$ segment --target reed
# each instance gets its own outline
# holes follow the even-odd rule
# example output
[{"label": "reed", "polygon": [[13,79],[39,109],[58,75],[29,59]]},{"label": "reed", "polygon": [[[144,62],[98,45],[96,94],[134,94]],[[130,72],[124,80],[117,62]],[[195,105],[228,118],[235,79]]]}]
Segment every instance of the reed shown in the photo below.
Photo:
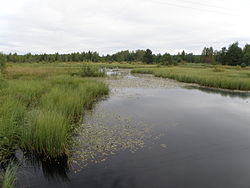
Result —
[{"label": "reed", "polygon": [[20,131],[24,126],[25,122],[26,108],[19,101],[12,97],[8,96],[4,96],[0,97],[0,107],[1,105],[0,112],[0,163],[1,163],[17,149],[20,141]]},{"label": "reed", "polygon": [[236,90],[250,90],[250,69],[238,69],[237,67],[219,66],[221,67],[216,66],[204,67],[200,67],[174,66],[176,67],[154,68],[149,68],[135,69],[131,72],[135,73],[152,74],[158,77],[168,78],[176,80],[182,82],[199,84],[203,86],[218,88]]},{"label": "reed", "polygon": [[45,77],[41,79],[39,71],[35,72],[37,75],[31,73],[32,68],[37,70],[37,66],[31,66],[27,68],[29,77],[21,71],[19,79],[7,77],[0,79],[0,160],[0,164],[18,149],[21,149],[26,152],[35,153],[50,158],[55,157],[59,157],[67,153],[67,152],[75,125],[83,118],[84,111],[91,107],[95,101],[104,95],[108,94],[108,89],[107,85],[100,81],[89,78],[74,77],[69,75],[69,72],[62,74],[51,74],[51,72]]},{"label": "reed", "polygon": [[15,163],[11,162],[7,167],[4,173],[3,178],[2,184],[2,188],[14,188],[15,183],[16,179],[16,175],[17,173],[18,167]]},{"label": "reed", "polygon": [[68,132],[69,128],[68,120],[61,114],[54,111],[46,111],[39,110],[35,111],[29,112],[29,118],[26,124],[25,128],[22,129],[21,144],[21,148],[32,153],[39,154],[48,157],[57,157],[65,154],[67,145],[67,141],[69,136]]}]

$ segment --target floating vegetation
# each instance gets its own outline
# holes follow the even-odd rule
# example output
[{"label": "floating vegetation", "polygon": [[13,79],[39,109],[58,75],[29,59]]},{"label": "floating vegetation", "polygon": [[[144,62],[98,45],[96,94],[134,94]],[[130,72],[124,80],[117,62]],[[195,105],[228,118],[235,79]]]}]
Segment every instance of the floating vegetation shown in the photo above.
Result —
[{"label": "floating vegetation", "polygon": [[174,88],[186,86],[188,84],[178,82],[170,79],[166,79],[158,77],[154,77],[153,75],[130,74],[130,70],[118,70],[120,76],[119,79],[114,79],[112,76],[110,79],[110,77],[106,80],[110,87],[110,88],[114,89],[119,88],[119,89],[124,88]]},{"label": "floating vegetation", "polygon": [[85,124],[78,128],[76,132],[78,134],[75,138],[75,146],[73,149],[73,155],[71,158],[71,166],[76,172],[90,163],[95,163],[104,162],[110,155],[114,154],[119,151],[126,150],[131,152],[135,152],[141,149],[145,146],[145,140],[150,139],[157,139],[158,137],[152,134],[152,126],[147,124],[142,121],[136,121],[129,117],[122,117],[118,114],[110,113],[100,108],[92,114],[86,115],[90,117],[86,120]]},{"label": "floating vegetation", "polygon": [[[135,152],[142,149],[146,146],[147,141],[153,142],[165,134],[165,132],[157,133],[153,132],[154,126],[141,120],[136,120],[129,115],[127,115],[115,108],[107,108],[101,104],[96,106],[95,110],[88,112],[85,116],[85,123],[76,130],[77,135],[74,140],[75,144],[72,150],[73,155],[70,158],[70,164],[76,173],[91,163],[98,163],[106,161],[110,156],[120,151],[126,151]],[[112,97],[129,97],[133,96],[133,92],[126,92],[126,88],[175,88],[183,85],[175,81],[158,78],[149,75],[142,78],[134,77],[131,75],[129,70],[123,70],[118,74],[119,80],[109,77],[106,81],[110,86],[112,93]],[[161,144],[161,148],[167,148],[166,144]]]}]

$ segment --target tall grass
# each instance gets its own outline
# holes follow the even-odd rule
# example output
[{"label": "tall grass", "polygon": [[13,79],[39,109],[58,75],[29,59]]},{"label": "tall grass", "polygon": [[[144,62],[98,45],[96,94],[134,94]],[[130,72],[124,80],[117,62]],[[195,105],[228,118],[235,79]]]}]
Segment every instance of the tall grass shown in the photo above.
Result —
[{"label": "tall grass", "polygon": [[17,169],[18,171],[18,166],[15,164],[14,163],[10,163],[7,167],[4,173],[2,184],[2,188],[14,188],[15,183],[16,179]]},{"label": "tall grass", "polygon": [[29,118],[26,127],[22,131],[22,135],[21,140],[22,144],[21,146],[27,151],[33,152],[49,157],[57,157],[65,154],[67,145],[69,125],[66,118],[61,114],[55,111],[43,111],[37,110],[39,111],[33,111],[29,113]]},{"label": "tall grass", "polygon": [[77,117],[82,114],[85,109],[91,106],[96,99],[103,95],[108,94],[108,87],[104,83],[89,79],[83,79],[71,77],[57,77],[52,79],[51,83],[52,89],[44,95],[41,99],[41,107],[49,110],[53,109],[67,117],[71,119]]},{"label": "tall grass", "polygon": [[87,79],[76,78],[68,76],[58,76],[47,79],[50,86],[50,89],[41,96],[37,107],[32,113],[32,111],[28,114],[27,125],[23,130],[22,141],[22,147],[26,150],[50,157],[56,157],[66,154],[71,131],[74,127],[72,125],[80,121],[83,115],[83,112],[99,97],[108,93],[108,88],[104,83],[93,80]]},{"label": "tall grass", "polygon": [[174,67],[160,68],[151,68],[135,69],[131,72],[136,73],[152,74],[158,77],[168,78],[176,80],[182,82],[199,84],[203,86],[218,88],[226,89],[239,90],[250,90],[250,70],[246,69],[239,69],[234,67],[220,66],[203,67],[197,66],[198,67],[179,66]]},{"label": "tall grass", "polygon": [[7,81],[0,77],[0,89],[3,89],[7,87],[8,85]]},{"label": "tall grass", "polygon": [[14,97],[23,104],[30,108],[37,106],[39,104],[39,100],[42,95],[47,92],[49,85],[45,81],[39,80],[41,81],[33,80],[12,80],[10,81],[9,82],[9,86],[7,91],[9,95],[10,95]]},{"label": "tall grass", "polygon": [[[84,111],[90,107],[100,97],[108,93],[108,86],[102,82],[93,79],[77,77],[71,77],[68,73],[52,75],[51,72],[45,77],[41,78],[38,70],[37,75],[29,73],[28,76],[22,72],[18,75],[19,79],[14,78],[10,76],[6,76],[7,79],[0,79],[0,162],[15,152],[15,150],[19,148],[26,152],[34,153],[38,155],[42,155],[49,158],[59,157],[67,153],[67,147],[69,147],[70,140],[74,126],[77,123],[82,119]],[[32,70],[32,66],[27,69]],[[45,75],[46,71],[41,73]]]},{"label": "tall grass", "polygon": [[26,111],[25,106],[22,105],[19,101],[12,97],[8,96],[5,96],[0,98],[0,107],[1,105],[0,112],[0,163],[5,161],[4,160],[9,157],[8,156],[12,154],[18,146],[20,139],[20,130],[24,127],[25,121],[25,117]]}]

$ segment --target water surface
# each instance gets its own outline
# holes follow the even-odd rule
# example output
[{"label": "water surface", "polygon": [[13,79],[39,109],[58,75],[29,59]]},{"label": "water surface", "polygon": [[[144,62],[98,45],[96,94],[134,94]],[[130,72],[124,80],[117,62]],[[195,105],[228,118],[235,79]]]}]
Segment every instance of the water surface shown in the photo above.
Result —
[{"label": "water surface", "polygon": [[[109,188],[164,188],[168,187],[173,188],[218,188],[224,187],[229,188],[250,188],[250,94],[203,89],[185,88],[185,84],[180,84],[174,81],[147,76],[129,75],[106,80],[112,89],[110,97],[98,103],[92,112],[87,113],[85,117],[85,124],[95,126],[100,125],[119,130],[123,134],[117,133],[118,136],[126,134],[118,126],[133,128],[136,133],[138,128],[144,130],[138,134],[128,134],[138,138],[137,142],[142,141],[141,145],[134,152],[127,148],[117,150],[102,161],[97,163],[93,161],[76,173],[65,164],[55,168],[59,173],[45,174],[46,170],[54,172],[48,162],[35,169],[32,164],[23,171],[20,187],[36,187],[59,188],[63,187]],[[49,166],[49,170],[45,166]]]}]

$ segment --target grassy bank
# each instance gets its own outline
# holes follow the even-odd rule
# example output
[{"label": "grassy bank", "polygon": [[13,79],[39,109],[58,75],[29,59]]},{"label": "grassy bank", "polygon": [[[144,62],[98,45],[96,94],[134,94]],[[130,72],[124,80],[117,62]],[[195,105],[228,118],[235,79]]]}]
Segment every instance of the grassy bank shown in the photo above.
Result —
[{"label": "grassy bank", "polygon": [[7,167],[5,170],[4,174],[2,178],[2,188],[14,188],[15,186],[16,176],[18,168],[18,167],[15,163],[11,162]]},{"label": "grassy bank", "polygon": [[[16,176],[17,166],[9,162],[15,159],[15,152],[20,149],[26,154],[40,156],[43,158],[54,159],[68,154],[72,143],[72,138],[75,128],[81,121],[85,110],[91,108],[95,101],[104,95],[108,94],[108,85],[91,77],[104,76],[104,73],[94,66],[90,65],[86,66],[74,66],[66,67],[60,64],[56,65],[46,64],[39,65],[35,64],[8,64],[4,72],[0,77],[0,165],[6,167],[0,181],[0,185],[4,188],[10,188],[14,187],[15,180]],[[72,74],[77,72],[79,74]]]},{"label": "grassy bank", "polygon": [[[92,106],[95,101],[102,96],[108,94],[108,89],[107,85],[92,78],[84,78],[70,75],[68,70],[63,70],[55,68],[52,72],[47,66],[42,68],[34,66],[28,66],[17,65],[8,68],[5,75],[2,75],[0,81],[0,143],[0,163],[4,163],[18,148],[26,152],[35,153],[49,158],[58,157],[67,154],[68,149],[75,124],[81,121],[84,111]],[[18,66],[22,67],[18,70]]]},{"label": "grassy bank", "polygon": [[250,90],[250,68],[245,68],[225,66],[212,65],[196,64],[192,65],[188,64],[190,65],[185,65],[169,67],[155,68],[141,68],[135,69],[131,72],[135,73],[152,74],[158,77],[168,78],[176,80],[182,82],[199,84],[203,86],[218,88],[236,90]]}]

